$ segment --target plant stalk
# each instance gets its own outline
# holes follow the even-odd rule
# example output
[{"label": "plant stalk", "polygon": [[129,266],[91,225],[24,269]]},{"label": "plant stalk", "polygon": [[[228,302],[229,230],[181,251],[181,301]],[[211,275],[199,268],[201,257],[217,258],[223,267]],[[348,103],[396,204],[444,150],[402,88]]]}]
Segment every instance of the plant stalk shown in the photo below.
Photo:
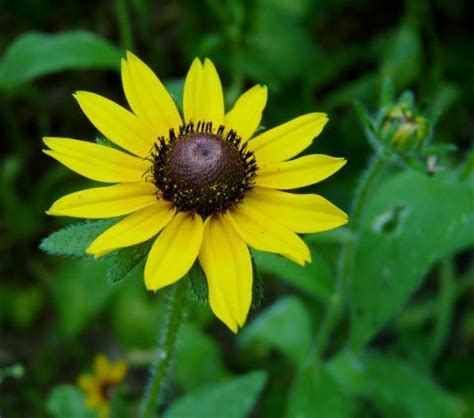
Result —
[{"label": "plant stalk", "polygon": [[184,277],[170,289],[169,302],[169,307],[165,313],[165,317],[162,326],[161,336],[156,353],[156,361],[152,369],[152,374],[149,381],[147,390],[142,401],[140,418],[154,418],[165,385],[169,369],[174,356],[177,338],[186,303],[187,284]]},{"label": "plant stalk", "polygon": [[310,358],[318,364],[328,344],[332,332],[339,321],[343,313],[350,284],[353,272],[354,258],[359,238],[359,232],[362,214],[368,197],[383,170],[387,159],[383,153],[379,152],[374,155],[366,170],[361,176],[358,187],[353,199],[349,227],[350,232],[341,250],[336,279],[336,288],[325,313],[318,333],[315,339],[311,353]]}]

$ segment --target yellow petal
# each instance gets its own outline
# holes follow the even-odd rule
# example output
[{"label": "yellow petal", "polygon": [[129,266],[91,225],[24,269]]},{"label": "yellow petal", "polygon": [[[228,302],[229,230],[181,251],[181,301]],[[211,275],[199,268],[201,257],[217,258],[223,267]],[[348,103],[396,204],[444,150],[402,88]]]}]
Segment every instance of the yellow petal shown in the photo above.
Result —
[{"label": "yellow petal", "polygon": [[156,133],[145,123],[132,113],[112,101],[101,96],[93,93],[82,91],[77,91],[74,96],[85,114],[96,128],[106,137],[114,143],[140,157],[146,157],[150,152],[156,138]]},{"label": "yellow petal", "polygon": [[271,163],[260,168],[257,173],[256,184],[260,186],[281,189],[292,189],[307,186],[322,181],[336,172],[345,165],[347,161],[343,158],[339,158],[316,154],[312,154],[289,161]]},{"label": "yellow petal", "polygon": [[77,386],[85,392],[90,393],[95,391],[98,385],[98,383],[95,377],[89,374],[84,374],[79,376],[77,380]]},{"label": "yellow petal", "polygon": [[112,148],[84,141],[66,138],[56,138],[48,137],[43,139],[44,143],[51,149],[42,151],[72,170],[90,179],[103,182],[137,182],[143,179],[144,175],[150,167],[151,163],[147,160],[141,159]]},{"label": "yellow petal", "polygon": [[249,192],[245,197],[245,204],[273,219],[277,220],[291,230],[298,233],[312,233],[324,231],[336,228],[347,223],[348,219],[347,214],[342,211],[323,197],[315,194],[300,194],[288,193],[273,189],[256,187],[253,191]]},{"label": "yellow petal", "polygon": [[119,360],[111,365],[108,378],[111,383],[117,384],[121,383],[124,379],[127,372],[128,367],[127,363],[123,360]]},{"label": "yellow petal", "polygon": [[102,393],[101,389],[98,385],[94,392],[88,393],[85,400],[85,407],[92,410],[102,408],[102,405],[107,402]]},{"label": "yellow petal", "polygon": [[326,113],[311,113],[296,118],[261,134],[249,141],[249,149],[254,152],[257,161],[260,165],[272,162],[283,161],[290,159],[299,154],[311,144],[314,138],[320,134],[328,120]]},{"label": "yellow petal", "polygon": [[109,405],[106,400],[100,407],[99,410],[99,417],[102,418],[109,418],[110,416],[110,405]]},{"label": "yellow petal", "polygon": [[186,77],[183,98],[183,108],[185,121],[197,123],[199,121],[212,122],[215,129],[224,123],[224,98],[220,79],[214,65],[210,60],[206,58],[203,66],[197,57],[193,62]]},{"label": "yellow petal", "polygon": [[244,141],[251,137],[251,136],[259,126],[261,121],[263,111],[267,101],[267,86],[256,85],[241,95],[230,112],[225,115],[225,125],[226,129],[233,129]]},{"label": "yellow petal", "polygon": [[232,224],[243,240],[255,249],[280,254],[301,265],[311,260],[309,249],[303,241],[294,233],[273,219],[247,205],[245,201],[234,209],[227,212],[226,217],[231,220]]},{"label": "yellow petal", "polygon": [[209,300],[211,308],[217,317],[229,327],[234,333],[245,323],[252,299],[252,266],[249,251],[246,244],[236,232],[229,221],[220,215],[215,215],[206,219],[201,250],[199,254],[199,261],[207,277],[209,292]]},{"label": "yellow petal", "polygon": [[156,187],[149,183],[140,182],[142,183],[124,183],[111,186],[86,189],[64,196],[56,201],[46,213],[55,216],[66,216],[95,219],[96,218],[107,218],[119,216],[127,214],[151,205],[156,203]]},{"label": "yellow petal", "polygon": [[178,132],[182,121],[176,106],[171,96],[158,78],[149,67],[131,52],[127,52],[127,59],[122,61],[122,82],[125,94],[128,102],[135,114],[152,128],[157,136],[162,136],[167,137],[171,128]]},{"label": "yellow petal", "polygon": [[131,246],[146,241],[156,235],[162,228],[166,226],[175,214],[175,210],[168,201],[160,200],[153,204],[137,211],[129,215],[108,229],[94,240],[86,250],[87,253],[100,257],[116,249]]},{"label": "yellow petal", "polygon": [[183,212],[179,212],[160,234],[153,245],[148,256],[145,268],[145,284],[148,290],[154,291],[171,284],[182,278],[190,269],[197,257],[202,242],[203,226],[202,220],[200,216]]},{"label": "yellow petal", "polygon": [[109,371],[110,365],[108,358],[103,354],[99,354],[95,356],[94,361],[94,369],[95,375],[99,381],[103,382],[103,381],[107,379]]}]

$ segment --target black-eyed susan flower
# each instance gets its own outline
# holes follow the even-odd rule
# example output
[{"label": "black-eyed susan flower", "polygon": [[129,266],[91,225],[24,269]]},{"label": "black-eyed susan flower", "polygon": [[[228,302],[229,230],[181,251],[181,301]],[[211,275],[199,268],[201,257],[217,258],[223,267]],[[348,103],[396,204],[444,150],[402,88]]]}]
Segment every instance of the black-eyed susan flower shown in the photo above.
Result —
[{"label": "black-eyed susan flower", "polygon": [[317,194],[297,194],[284,191],[310,185],[329,177],[345,164],[345,159],[316,154],[294,158],[309,146],[328,121],[325,113],[309,113],[252,137],[259,125],[267,99],[267,88],[258,84],[242,94],[229,112],[225,112],[222,86],[216,69],[209,59],[193,61],[185,81],[182,117],[171,96],[149,67],[130,52],[122,63],[122,79],[124,91],[132,112],[97,94],[82,91],[74,94],[82,110],[99,131],[124,151],[92,143],[66,138],[45,138],[46,153],[76,172],[93,180],[117,184],[79,191],[65,196],[56,201],[48,211],[50,215],[90,218],[124,217],[92,242],[86,252],[99,257],[119,248],[135,245],[157,236],[147,257],[144,276],[147,289],[154,291],[180,280],[198,259],[207,277],[210,306],[216,316],[235,332],[245,323],[252,297],[252,264],[248,247],[280,254],[302,265],[310,260],[310,251],[296,233],[313,233],[333,229],[347,222],[346,214]]},{"label": "black-eyed susan flower", "polygon": [[87,408],[97,411],[101,418],[108,418],[110,414],[110,399],[115,388],[124,381],[127,370],[127,366],[126,362],[122,360],[112,363],[109,360],[104,354],[100,354],[95,357],[94,361],[93,374],[84,374],[79,377],[76,384],[81,388],[85,395],[85,404]]}]

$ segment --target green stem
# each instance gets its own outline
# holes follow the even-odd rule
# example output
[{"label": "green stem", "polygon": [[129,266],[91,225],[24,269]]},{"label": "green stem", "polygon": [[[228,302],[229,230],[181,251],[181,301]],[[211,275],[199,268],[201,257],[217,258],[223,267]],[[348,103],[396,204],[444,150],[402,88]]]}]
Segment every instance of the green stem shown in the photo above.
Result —
[{"label": "green stem", "polygon": [[456,299],[456,295],[454,283],[455,273],[455,268],[453,258],[448,258],[441,262],[439,274],[439,295],[437,305],[437,316],[434,330],[433,331],[430,353],[430,359],[433,363],[437,359],[446,341],[452,320],[454,307]]},{"label": "green stem", "polygon": [[116,5],[117,21],[119,29],[122,46],[125,50],[131,50],[134,48],[134,44],[132,34],[130,19],[129,8],[127,4],[127,0],[116,0]]},{"label": "green stem", "polygon": [[170,289],[170,295],[169,306],[165,313],[164,321],[160,324],[162,331],[160,341],[157,350],[157,357],[149,383],[141,405],[141,418],[151,418],[155,417],[157,407],[165,385],[168,372],[174,355],[178,333],[185,308],[186,296],[186,280],[183,278]]},{"label": "green stem", "polygon": [[316,362],[319,362],[327,346],[331,334],[338,322],[343,312],[344,306],[352,275],[355,251],[357,246],[359,231],[363,209],[369,195],[378,179],[387,158],[381,153],[377,153],[373,158],[365,172],[361,176],[358,187],[353,199],[349,228],[351,232],[342,248],[340,255],[335,289],[329,305],[325,313],[320,327],[312,348],[311,359]]}]

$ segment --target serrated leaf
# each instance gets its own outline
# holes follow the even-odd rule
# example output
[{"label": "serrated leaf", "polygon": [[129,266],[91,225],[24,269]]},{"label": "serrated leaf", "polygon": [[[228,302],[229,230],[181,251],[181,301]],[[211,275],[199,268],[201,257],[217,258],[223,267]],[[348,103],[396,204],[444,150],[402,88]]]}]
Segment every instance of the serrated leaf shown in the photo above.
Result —
[{"label": "serrated leaf", "polygon": [[103,261],[106,263],[107,269],[107,278],[111,281],[115,283],[123,279],[137,266],[142,262],[147,255],[152,244],[151,240],[134,246],[119,249],[103,257]]},{"label": "serrated leaf", "polygon": [[251,411],[266,381],[266,373],[262,371],[255,371],[242,376],[236,377],[222,383],[205,386],[189,393],[171,405],[164,415],[165,418],[207,418],[214,417],[237,418],[246,418]]},{"label": "serrated leaf", "polygon": [[355,347],[360,347],[370,340],[392,317],[398,313],[422,282],[432,265],[439,259],[474,245],[474,191],[466,186],[446,183],[441,177],[431,178],[418,173],[410,172],[396,176],[380,187],[367,204],[363,218],[359,245],[355,257],[354,274],[352,282],[351,317],[351,342]]},{"label": "serrated leaf", "polygon": [[54,418],[96,418],[97,416],[96,412],[86,409],[84,394],[77,388],[71,385],[61,385],[53,388],[48,397],[46,404],[46,408],[49,413]]},{"label": "serrated leaf", "polygon": [[77,257],[81,257],[86,255],[85,251],[95,238],[115,223],[117,222],[117,218],[94,221],[88,221],[73,224],[53,233],[41,241],[39,248],[49,254],[54,255]]},{"label": "serrated leaf", "polygon": [[304,304],[296,297],[290,296],[279,300],[259,314],[253,321],[244,327],[238,337],[238,341],[240,345],[251,348],[253,342],[258,341],[278,350],[292,362],[297,365],[306,360],[312,338],[310,314]]},{"label": "serrated leaf", "polygon": [[101,37],[85,31],[71,31],[57,34],[47,34],[31,32],[20,35],[7,49],[0,63],[0,88],[11,89],[45,75],[65,70],[91,68],[105,68],[118,69],[122,53],[115,47]]}]

